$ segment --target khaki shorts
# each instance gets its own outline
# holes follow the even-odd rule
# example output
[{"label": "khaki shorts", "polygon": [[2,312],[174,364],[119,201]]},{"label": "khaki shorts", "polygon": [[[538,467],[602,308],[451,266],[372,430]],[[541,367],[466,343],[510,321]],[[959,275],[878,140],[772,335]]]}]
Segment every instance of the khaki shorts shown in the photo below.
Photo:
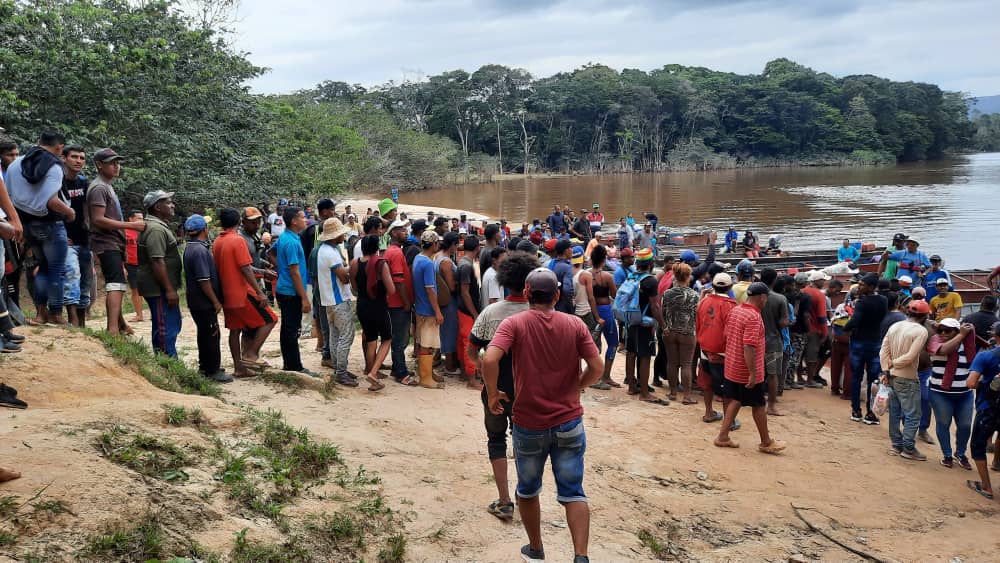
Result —
[{"label": "khaki shorts", "polygon": [[819,356],[819,352],[822,346],[824,339],[820,334],[809,331],[806,336],[806,343],[804,349],[804,358],[807,363],[811,363],[818,362]]},{"label": "khaki shorts", "polygon": [[776,352],[765,352],[765,375],[771,377],[783,374],[783,351]]},{"label": "khaki shorts", "polygon": [[416,314],[416,323],[419,345],[424,348],[440,348],[440,328],[436,321],[435,317],[427,317]]}]

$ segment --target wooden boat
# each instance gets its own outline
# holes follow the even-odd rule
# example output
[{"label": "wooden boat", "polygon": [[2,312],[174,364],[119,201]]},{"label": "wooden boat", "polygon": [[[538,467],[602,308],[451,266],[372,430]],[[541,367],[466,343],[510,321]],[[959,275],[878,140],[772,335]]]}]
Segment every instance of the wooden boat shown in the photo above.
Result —
[{"label": "wooden boat", "polygon": [[[977,309],[983,297],[990,294],[992,290],[987,283],[990,274],[989,270],[970,269],[972,270],[949,270],[956,292],[961,296],[963,303],[963,315]],[[847,290],[853,282],[853,275],[847,274],[839,274],[830,277],[841,280],[845,286],[845,291],[840,295],[830,296],[834,306],[839,305],[843,300]]]}]

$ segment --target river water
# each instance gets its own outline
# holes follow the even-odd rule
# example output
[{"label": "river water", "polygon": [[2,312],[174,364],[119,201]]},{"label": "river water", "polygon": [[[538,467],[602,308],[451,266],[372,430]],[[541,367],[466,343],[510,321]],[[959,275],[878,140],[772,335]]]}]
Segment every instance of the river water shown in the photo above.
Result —
[{"label": "river water", "polygon": [[469,210],[519,223],[536,217],[544,219],[554,204],[569,204],[575,211],[599,202],[608,222],[632,212],[640,223],[643,211],[654,211],[662,224],[681,230],[712,228],[724,232],[731,223],[741,231],[749,228],[758,232],[764,245],[771,234],[783,235],[783,249],[794,250],[836,249],[844,237],[886,245],[897,231],[918,239],[924,252],[943,256],[947,268],[991,268],[1000,262],[1000,252],[992,241],[992,228],[1000,222],[1000,153],[988,153],[947,160],[882,167],[840,168],[814,167],[624,175],[589,176],[513,180],[450,187],[405,194],[404,202]]}]

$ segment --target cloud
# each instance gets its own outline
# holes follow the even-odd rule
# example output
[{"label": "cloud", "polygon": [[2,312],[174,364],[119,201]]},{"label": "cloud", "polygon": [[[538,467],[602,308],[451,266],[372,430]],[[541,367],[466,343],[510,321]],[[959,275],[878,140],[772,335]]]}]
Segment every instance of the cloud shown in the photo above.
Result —
[{"label": "cloud", "polygon": [[235,44],[255,62],[272,70],[253,84],[255,91],[270,93],[306,88],[328,79],[374,86],[390,80],[414,79],[458,68],[471,71],[488,62],[525,68],[537,76],[546,76],[595,61],[617,68],[651,69],[674,63],[740,73],[759,73],[768,61],[782,56],[832,75],[875,74],[898,80],[934,82],[946,89],[985,95],[1000,93],[1000,63],[994,55],[1000,50],[1000,13],[990,0],[956,0],[947,3],[895,0],[868,3],[857,0],[787,2],[776,0],[387,0],[383,1],[301,0],[291,3],[244,0]]}]

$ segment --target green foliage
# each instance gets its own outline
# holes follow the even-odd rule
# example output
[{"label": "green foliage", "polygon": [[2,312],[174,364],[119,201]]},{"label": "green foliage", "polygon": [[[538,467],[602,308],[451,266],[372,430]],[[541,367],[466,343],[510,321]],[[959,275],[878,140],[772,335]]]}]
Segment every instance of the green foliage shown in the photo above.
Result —
[{"label": "green foliage", "polygon": [[86,549],[88,553],[106,560],[137,561],[145,561],[163,557],[164,530],[156,514],[148,513],[143,515],[135,525],[119,529],[112,529],[103,534],[91,538]]},{"label": "green foliage", "polygon": [[189,409],[179,405],[164,404],[160,406],[164,411],[165,422],[170,425],[175,426],[183,426],[189,424],[193,426],[198,427],[206,423],[201,409],[196,407]]},{"label": "green foliage", "polygon": [[972,140],[972,146],[975,150],[985,152],[996,152],[1000,151],[1000,114],[978,114],[975,118],[973,124],[975,131]]},{"label": "green foliage", "polygon": [[248,529],[244,529],[236,535],[235,543],[230,555],[230,560],[234,563],[292,563],[313,561],[313,559],[308,549],[301,544],[299,539],[293,536],[285,542],[280,544],[267,544],[246,539]]},{"label": "green foliage", "polygon": [[378,559],[379,563],[401,563],[405,560],[406,538],[403,534],[396,534],[388,538],[385,546],[378,552]]},{"label": "green foliage", "polygon": [[95,444],[104,456],[111,461],[148,476],[169,481],[178,480],[187,480],[187,475],[180,469],[190,463],[188,456],[181,447],[167,439],[134,432],[122,425],[116,425],[99,435]]}]

